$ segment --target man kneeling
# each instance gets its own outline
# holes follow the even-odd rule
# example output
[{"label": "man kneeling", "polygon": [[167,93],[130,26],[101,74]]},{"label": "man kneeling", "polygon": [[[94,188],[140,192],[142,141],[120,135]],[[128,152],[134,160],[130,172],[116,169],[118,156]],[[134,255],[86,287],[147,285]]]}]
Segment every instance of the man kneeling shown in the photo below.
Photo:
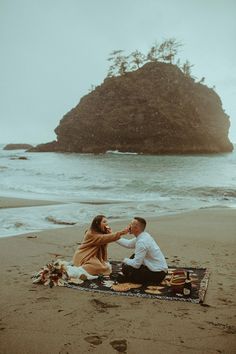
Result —
[{"label": "man kneeling", "polygon": [[125,258],[122,265],[122,271],[124,275],[117,278],[118,282],[132,282],[146,284],[160,284],[165,277],[168,271],[168,267],[165,258],[157,244],[150,234],[145,231],[146,223],[145,219],[139,217],[135,217],[132,221],[130,227],[130,233],[134,235],[135,237],[129,240],[123,238],[116,241],[119,245],[128,248],[135,249],[135,253],[129,258]]}]

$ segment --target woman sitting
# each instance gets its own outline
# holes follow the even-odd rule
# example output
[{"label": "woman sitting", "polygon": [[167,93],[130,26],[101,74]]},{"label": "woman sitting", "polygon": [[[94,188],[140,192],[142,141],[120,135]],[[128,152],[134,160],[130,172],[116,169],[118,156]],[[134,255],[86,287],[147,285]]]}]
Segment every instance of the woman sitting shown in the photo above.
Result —
[{"label": "woman sitting", "polygon": [[86,276],[89,275],[95,276],[98,275],[108,275],[112,272],[111,266],[107,259],[107,244],[119,240],[121,236],[128,233],[128,228],[118,232],[112,233],[107,223],[107,218],[103,215],[97,215],[93,220],[89,230],[85,234],[84,239],[82,243],[78,248],[75,253],[72,261],[74,266],[79,267],[83,269]]}]

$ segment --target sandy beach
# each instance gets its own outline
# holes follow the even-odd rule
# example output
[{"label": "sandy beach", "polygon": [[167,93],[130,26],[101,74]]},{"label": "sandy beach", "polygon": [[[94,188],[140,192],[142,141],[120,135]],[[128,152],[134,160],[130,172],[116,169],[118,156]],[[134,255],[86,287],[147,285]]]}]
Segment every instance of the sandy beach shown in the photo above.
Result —
[{"label": "sandy beach", "polygon": [[60,202],[56,201],[41,200],[29,199],[16,198],[4,197],[1,196],[0,199],[0,209],[5,208],[13,208],[26,207],[41,206],[50,205],[61,204]]},{"label": "sandy beach", "polygon": [[[236,286],[235,282],[236,270],[235,252],[236,220],[236,209],[228,208],[207,208],[185,213],[146,219],[148,223],[147,231],[151,233],[167,258],[168,263],[184,266],[208,267],[211,273],[204,305],[161,300],[143,299],[84,292],[66,288],[57,287],[51,289],[42,285],[33,285],[31,275],[57,255],[66,260],[70,260],[85,231],[85,227],[73,226],[0,239],[1,285],[0,308],[0,354],[89,353],[117,353],[115,346],[118,342],[120,352],[131,354],[156,353],[205,353],[210,354],[221,353],[236,353]],[[129,255],[130,251],[112,243],[109,247],[109,255],[111,259],[120,260]],[[29,201],[8,199],[0,197],[0,207],[26,206]],[[127,224],[129,220],[110,223],[114,230],[118,230]],[[180,261],[175,261],[177,255]],[[38,236],[33,238],[28,236]]]}]

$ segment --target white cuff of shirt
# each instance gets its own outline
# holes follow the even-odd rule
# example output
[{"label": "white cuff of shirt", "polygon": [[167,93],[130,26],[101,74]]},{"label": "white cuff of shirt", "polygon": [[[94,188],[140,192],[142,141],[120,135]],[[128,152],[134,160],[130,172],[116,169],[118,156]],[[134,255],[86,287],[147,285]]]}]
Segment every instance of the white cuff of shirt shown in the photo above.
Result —
[{"label": "white cuff of shirt", "polygon": [[126,264],[128,264],[130,259],[128,258],[124,258],[123,262]]}]

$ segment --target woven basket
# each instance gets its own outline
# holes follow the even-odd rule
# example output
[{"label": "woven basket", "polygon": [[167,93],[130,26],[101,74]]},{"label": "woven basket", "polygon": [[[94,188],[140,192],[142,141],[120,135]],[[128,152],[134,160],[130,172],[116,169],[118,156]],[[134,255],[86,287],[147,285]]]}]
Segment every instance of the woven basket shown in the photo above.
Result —
[{"label": "woven basket", "polygon": [[176,293],[182,293],[186,278],[187,278],[186,272],[183,270],[178,270],[173,273],[171,278],[170,281],[171,290]]}]

